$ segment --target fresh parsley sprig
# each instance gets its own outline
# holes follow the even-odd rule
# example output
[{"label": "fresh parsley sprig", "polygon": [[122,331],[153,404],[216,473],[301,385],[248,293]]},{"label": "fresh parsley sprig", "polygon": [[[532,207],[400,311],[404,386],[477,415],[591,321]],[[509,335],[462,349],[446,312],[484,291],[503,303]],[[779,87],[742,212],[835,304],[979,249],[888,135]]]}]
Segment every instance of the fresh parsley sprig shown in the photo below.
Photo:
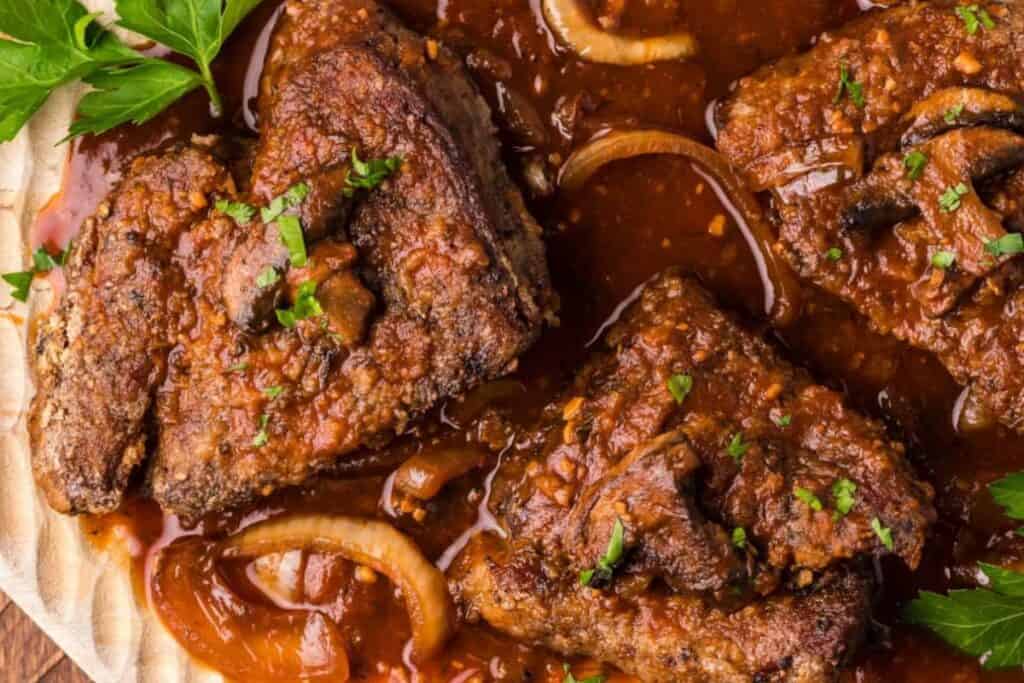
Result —
[{"label": "fresh parsley sprig", "polygon": [[199,72],[166,61],[150,58],[122,43],[113,33],[99,23],[100,14],[90,12],[77,0],[0,0],[0,31],[10,39],[0,39],[0,142],[11,140],[59,86],[81,79],[95,88],[80,101],[77,120],[70,127],[68,139],[87,133],[97,134],[128,122],[139,124],[149,120],[179,98],[201,86],[208,91],[214,112],[219,115],[223,108],[210,67],[230,32],[263,0],[116,0],[116,10],[120,17],[119,24],[194,60]]},{"label": "fresh parsley sprig", "polygon": [[[927,627],[948,643],[966,653],[980,658],[984,669],[994,669],[1024,665],[1024,574],[986,563],[978,563],[979,568],[989,582],[986,588],[949,591],[947,596],[924,590],[904,608],[904,618],[909,622]],[[990,485],[989,490],[996,502],[1003,506],[1008,517],[1017,520],[1024,519],[1024,472],[1010,475]]]}]

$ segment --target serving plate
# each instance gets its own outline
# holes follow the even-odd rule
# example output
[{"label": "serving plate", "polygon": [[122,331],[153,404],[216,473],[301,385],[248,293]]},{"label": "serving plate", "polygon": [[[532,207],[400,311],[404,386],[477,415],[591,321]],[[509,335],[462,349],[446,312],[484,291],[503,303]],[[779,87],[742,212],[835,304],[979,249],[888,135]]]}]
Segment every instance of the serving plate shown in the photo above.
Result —
[{"label": "serving plate", "polygon": [[[195,664],[138,598],[130,576],[129,555],[124,544],[114,543],[104,549],[90,542],[77,519],[53,512],[41,497],[33,480],[26,423],[27,408],[33,392],[27,353],[29,307],[11,299],[5,287],[0,295],[0,529],[0,588],[50,636],[90,677],[101,683],[120,681],[158,682],[219,682],[223,678]],[[68,86],[57,92],[12,142],[0,145],[0,272],[24,270],[30,247],[30,230],[39,212],[60,188],[69,147],[59,143],[67,131],[82,86]],[[33,286],[32,309],[39,312],[52,304],[49,281],[37,279]],[[112,0],[85,1],[90,9],[112,17]],[[138,38],[122,33],[125,40],[139,44]]]}]

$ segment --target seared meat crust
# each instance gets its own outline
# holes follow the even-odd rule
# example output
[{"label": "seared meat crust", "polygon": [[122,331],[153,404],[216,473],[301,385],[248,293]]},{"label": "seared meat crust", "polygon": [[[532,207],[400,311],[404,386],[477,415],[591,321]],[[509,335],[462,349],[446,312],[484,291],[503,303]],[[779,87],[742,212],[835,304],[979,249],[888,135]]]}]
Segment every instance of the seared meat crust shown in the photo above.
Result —
[{"label": "seared meat crust", "polygon": [[[162,507],[189,519],[248,500],[335,466],[339,457],[358,448],[379,446],[438,401],[512,369],[518,355],[535,340],[552,301],[539,231],[500,164],[489,111],[456,59],[437,45],[433,50],[371,2],[292,1],[276,42],[307,42],[309,53],[289,53],[288,68],[272,62],[263,97],[266,132],[255,159],[252,194],[240,195],[225,170],[209,157],[217,183],[186,167],[176,170],[173,201],[195,204],[191,213],[174,214],[174,231],[152,224],[148,214],[162,205],[134,197],[132,179],[112,195],[114,206],[133,201],[136,212],[114,225],[100,221],[93,240],[103,245],[117,225],[143,241],[156,241],[148,232],[161,229],[161,249],[148,256],[149,269],[134,274],[150,286],[154,309],[185,301],[189,312],[163,321],[132,320],[132,332],[115,326],[148,375],[137,369],[116,403],[132,406],[132,432],[120,424],[96,421],[88,448],[47,456],[56,480],[54,500],[66,494],[61,478],[80,461],[94,461],[119,493],[147,446],[156,446],[147,482]],[[310,256],[306,267],[290,267],[276,224],[255,219],[243,227],[213,208],[218,197],[264,204],[301,180],[312,190],[295,212],[302,219]],[[400,171],[371,193],[345,193],[348,158],[355,147],[363,158],[401,156]],[[97,395],[79,384],[57,394],[44,383],[34,413],[40,417],[88,408]],[[311,283],[324,313],[285,329],[274,320],[274,310],[295,302],[304,283]],[[89,261],[69,274],[82,297],[132,297],[130,289],[92,290],[93,266]],[[463,99],[434,106],[423,72]],[[117,495],[87,505],[66,503],[62,510],[99,512],[116,506]],[[253,283],[269,264],[281,277],[268,288]],[[141,436],[141,425],[155,391],[155,425]],[[182,165],[200,151],[168,152],[167,163]],[[92,375],[118,371],[106,356],[93,363]],[[50,323],[59,335],[67,326],[66,316]],[[87,498],[94,486],[92,479],[81,486]],[[75,245],[76,263],[87,245]]]},{"label": "seared meat crust", "polygon": [[36,393],[29,418],[35,476],[51,505],[61,512],[103,513],[118,507],[130,475],[145,456],[150,433],[146,419],[165,372],[167,353],[175,343],[176,331],[195,319],[194,304],[176,255],[177,247],[208,208],[211,194],[226,191],[229,178],[223,166],[204,150],[189,149],[136,159],[117,191],[83,226],[65,269],[67,289],[54,314],[40,322],[33,345]]},{"label": "seared meat crust", "polygon": [[822,683],[834,680],[837,670],[862,642],[869,620],[872,583],[861,574],[844,569],[828,573],[813,586],[799,591],[779,593],[747,605],[726,608],[696,595],[608,593],[581,587],[574,575],[554,580],[547,573],[543,558],[531,551],[502,548],[489,537],[477,537],[460,557],[454,571],[458,578],[451,587],[468,620],[480,619],[515,638],[568,654],[582,654],[610,663],[648,683],[687,681],[706,683]]},{"label": "seared meat crust", "polygon": [[[977,424],[998,421],[1018,431],[1024,429],[1024,316],[1021,260],[992,246],[1021,228],[1019,195],[1024,159],[1024,116],[1020,106],[1024,80],[1024,3],[984,4],[995,24],[970,34],[955,12],[957,1],[914,2],[868,15],[823,38],[805,55],[784,59],[744,79],[718,110],[719,149],[743,171],[755,189],[774,189],[780,249],[799,276],[843,298],[869,319],[873,327],[936,354],[956,381],[970,390],[969,403],[977,408]],[[863,85],[863,108],[847,94],[836,97],[838,76],[844,64],[851,80]]]},{"label": "seared meat crust", "polygon": [[[606,349],[589,360],[573,384],[502,464],[494,483],[491,504],[510,540],[479,539],[457,565],[451,582],[466,611],[513,635],[570,654],[582,653],[604,659],[646,680],[753,681],[827,681],[863,633],[868,621],[871,586],[854,568],[859,558],[895,553],[913,568],[919,562],[927,529],[935,517],[930,486],[914,478],[899,444],[889,441],[881,425],[848,410],[838,394],[812,383],[808,375],[780,359],[768,345],[733,322],[698,284],[671,270],[653,279],[607,335]],[[579,571],[595,568],[608,549],[616,518],[624,527],[623,553],[609,585],[599,575],[587,589],[580,586]],[[842,505],[834,486],[845,479],[853,506]],[[880,525],[892,530],[891,550],[873,528]],[[692,380],[688,394],[677,381],[675,396],[668,386],[673,377]],[[736,528],[745,530],[741,543],[732,539]]]}]

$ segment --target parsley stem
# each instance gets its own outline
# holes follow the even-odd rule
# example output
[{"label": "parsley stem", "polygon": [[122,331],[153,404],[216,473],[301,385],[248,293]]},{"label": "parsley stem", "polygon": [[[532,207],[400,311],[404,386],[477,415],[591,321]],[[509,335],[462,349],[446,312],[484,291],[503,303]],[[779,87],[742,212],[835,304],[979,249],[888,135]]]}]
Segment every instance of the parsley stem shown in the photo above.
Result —
[{"label": "parsley stem", "polygon": [[216,118],[220,118],[223,114],[223,103],[209,65],[205,63],[198,63],[203,81],[203,85],[207,92],[211,101],[210,105],[212,115]]}]

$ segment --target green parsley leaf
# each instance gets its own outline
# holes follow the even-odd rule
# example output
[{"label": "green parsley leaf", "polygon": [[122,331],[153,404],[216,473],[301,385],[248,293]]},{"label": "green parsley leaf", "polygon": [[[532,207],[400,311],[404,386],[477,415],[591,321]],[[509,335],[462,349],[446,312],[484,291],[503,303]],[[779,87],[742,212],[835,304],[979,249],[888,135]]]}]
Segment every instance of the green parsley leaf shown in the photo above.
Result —
[{"label": "green parsley leaf", "polygon": [[837,91],[833,101],[836,105],[840,102],[846,93],[855,106],[862,109],[865,105],[865,101],[863,93],[863,84],[852,80],[847,63],[841,63],[840,68],[840,79]]},{"label": "green parsley leaf", "polygon": [[54,90],[61,85],[84,77],[106,66],[135,63],[143,59],[142,55],[126,47],[113,35],[95,23],[96,15],[90,15],[78,0],[4,0],[0,5],[0,32],[15,40],[0,39],[0,142],[11,140]]},{"label": "green parsley leaf", "polygon": [[[1010,518],[1016,520],[1024,520],[1024,472],[1019,472],[1007,476],[988,485],[989,491],[996,503],[1003,507],[1006,515]],[[1017,533],[1024,535],[1024,528]]]},{"label": "green parsley leaf", "polygon": [[36,274],[48,272],[66,262],[71,245],[55,258],[43,247],[36,248],[32,256],[33,265],[30,270],[3,274],[2,278],[13,288],[10,293],[13,299],[23,302],[27,302],[32,281]]},{"label": "green parsley leaf", "polygon": [[55,260],[43,247],[39,247],[33,254],[33,271],[36,273],[48,272],[59,265],[61,260],[60,256]]},{"label": "green parsley leaf", "polygon": [[835,506],[834,519],[838,520],[848,514],[856,504],[855,495],[857,488],[856,484],[845,478],[841,478],[834,483],[831,490]]},{"label": "green parsley leaf", "polygon": [[750,446],[749,444],[743,442],[742,433],[736,433],[732,438],[728,446],[727,451],[730,457],[738,464],[740,463],[744,454],[746,453]]},{"label": "green parsley leaf", "polygon": [[344,194],[350,197],[359,189],[371,190],[375,188],[399,169],[403,161],[401,157],[390,157],[379,159],[372,159],[365,162],[359,159],[356,149],[354,147],[351,152],[351,172],[346,176]]},{"label": "green parsley leaf", "polygon": [[954,252],[946,250],[941,250],[934,253],[931,260],[933,266],[938,269],[945,270],[951,267],[957,258]]},{"label": "green parsley leaf", "polygon": [[315,296],[317,285],[316,281],[306,281],[299,286],[294,304],[291,309],[276,309],[277,320],[286,328],[292,328],[299,321],[318,316],[323,314],[322,308]]},{"label": "green parsley leaf", "polygon": [[288,248],[291,265],[298,268],[304,267],[308,260],[301,222],[296,216],[280,216],[276,222],[282,243]]},{"label": "green parsley leaf", "polygon": [[989,589],[954,590],[945,596],[924,590],[904,608],[903,616],[909,622],[927,627],[949,644],[974,657],[982,658],[982,667],[989,670],[1024,664],[1024,575],[980,562],[979,568],[989,579]]},{"label": "green parsley leaf", "polygon": [[284,389],[279,385],[263,388],[263,393],[267,396],[272,400],[277,398],[283,393]]},{"label": "green parsley leaf", "polygon": [[241,362],[236,364],[229,367],[227,372],[237,373],[241,373],[245,371],[249,368],[249,364],[246,362]]},{"label": "green parsley leaf", "polygon": [[606,677],[600,674],[588,677],[582,680],[577,680],[571,672],[569,664],[563,662],[563,671],[566,673],[562,683],[604,683]]},{"label": "green parsley leaf", "polygon": [[842,257],[843,253],[841,249],[837,247],[832,247],[827,250],[825,254],[827,258],[831,261],[835,262],[839,261]]},{"label": "green parsley leaf", "polygon": [[893,550],[894,546],[891,529],[885,527],[877,517],[871,519],[871,527],[882,543],[890,552]]},{"label": "green parsley leaf", "polygon": [[991,254],[995,256],[1019,254],[1024,250],[1024,236],[1020,233],[1009,233],[999,238],[988,242],[985,245],[986,250]]},{"label": "green parsley leaf", "polygon": [[100,134],[128,122],[138,125],[150,120],[173,103],[202,84],[199,74],[170,62],[152,59],[128,68],[99,71],[86,76],[83,80],[95,88],[78,103],[78,116],[69,129],[68,139],[85,134]]},{"label": "green parsley leaf", "polygon": [[966,195],[969,191],[968,187],[963,182],[956,185],[948,187],[939,199],[939,205],[942,212],[947,213],[953,212],[960,208],[961,204],[961,198]]},{"label": "green parsley leaf", "polygon": [[976,4],[970,5],[962,5],[955,8],[956,15],[963,21],[966,30],[969,35],[975,35],[981,27],[988,29],[994,28],[995,23],[985,9]]},{"label": "green parsley leaf", "polygon": [[816,495],[806,488],[798,487],[794,492],[795,497],[804,503],[814,511],[821,511],[823,506],[820,500]]},{"label": "green parsley leaf", "polygon": [[252,446],[257,448],[262,447],[268,443],[269,439],[267,428],[269,421],[269,415],[265,414],[261,414],[259,418],[259,430],[254,437],[252,442]]},{"label": "green parsley leaf", "polygon": [[227,37],[251,11],[259,5],[262,0],[117,0],[116,5],[121,25],[154,40],[195,61],[201,75],[199,81],[206,89],[209,94],[214,112],[219,115],[224,109],[210,69],[211,63],[220,51]]},{"label": "green parsley leaf", "polygon": [[261,288],[266,288],[272,286],[280,280],[280,276],[277,270],[271,266],[267,266],[264,270],[259,273],[255,281],[257,286]]},{"label": "green parsley leaf", "polygon": [[944,116],[944,121],[948,124],[955,124],[961,115],[965,107],[965,103],[959,103],[959,104],[952,106],[945,111]]},{"label": "green parsley leaf", "polygon": [[12,288],[10,294],[12,298],[21,302],[27,302],[30,288],[34,274],[31,270],[19,272],[6,273],[2,275],[3,280],[9,284]]},{"label": "green parsley leaf", "polygon": [[1003,595],[1017,597],[1024,597],[1024,574],[987,563],[979,562],[979,567],[989,579],[989,588]]},{"label": "green parsley leaf", "polygon": [[733,545],[737,548],[741,550],[745,548],[747,541],[747,536],[744,527],[737,527],[732,530],[731,538]]},{"label": "green parsley leaf", "polygon": [[616,518],[605,554],[598,561],[597,565],[594,569],[581,571],[580,576],[580,583],[585,586],[589,585],[595,577],[603,581],[609,581],[612,577],[615,566],[621,561],[624,549],[624,527],[620,519]]},{"label": "green parsley leaf", "polygon": [[256,212],[256,208],[246,203],[222,199],[217,201],[215,205],[217,210],[230,217],[239,225],[248,225],[252,220]]},{"label": "green parsley leaf", "polygon": [[273,199],[269,205],[261,210],[261,217],[264,223],[269,223],[273,222],[286,211],[291,208],[299,206],[309,194],[310,190],[309,186],[305,182],[300,182],[290,188],[283,194]]},{"label": "green parsley leaf", "polygon": [[922,176],[924,169],[928,162],[928,158],[926,154],[918,150],[914,150],[906,155],[903,160],[907,178],[913,181],[917,180]]},{"label": "green parsley leaf", "polygon": [[693,380],[691,376],[686,374],[677,374],[670,377],[666,384],[669,391],[678,404],[682,404],[688,394],[692,391],[693,385]]},{"label": "green parsley leaf", "polygon": [[790,426],[792,420],[792,416],[788,414],[779,417],[773,420],[776,425],[781,428]]}]

